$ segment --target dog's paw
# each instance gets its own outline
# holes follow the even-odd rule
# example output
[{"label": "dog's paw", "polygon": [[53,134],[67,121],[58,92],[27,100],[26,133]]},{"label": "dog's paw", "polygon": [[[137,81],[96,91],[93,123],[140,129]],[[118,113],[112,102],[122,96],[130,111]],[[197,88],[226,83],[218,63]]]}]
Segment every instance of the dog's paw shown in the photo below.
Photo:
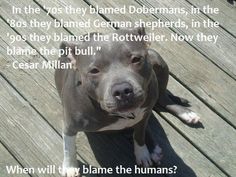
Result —
[{"label": "dog's paw", "polygon": [[80,173],[79,175],[79,172],[78,168],[72,167],[67,167],[63,168],[62,176],[65,177],[79,177]]},{"label": "dog's paw", "polygon": [[64,162],[63,164],[62,175],[64,177],[78,177],[80,176],[79,169],[78,167],[77,169],[77,164],[76,162],[72,165],[69,163]]},{"label": "dog's paw", "polygon": [[189,124],[197,124],[199,122],[200,118],[197,114],[191,111],[187,112],[186,112],[179,115],[180,118],[184,121]]},{"label": "dog's paw", "polygon": [[152,166],[152,162],[151,157],[146,145],[144,144],[143,146],[139,146],[135,141],[134,143],[134,151],[136,159],[136,163],[140,166],[147,167]]},{"label": "dog's paw", "polygon": [[156,145],[152,153],[151,152],[151,157],[152,161],[159,165],[162,158],[163,157],[162,150],[159,145]]}]

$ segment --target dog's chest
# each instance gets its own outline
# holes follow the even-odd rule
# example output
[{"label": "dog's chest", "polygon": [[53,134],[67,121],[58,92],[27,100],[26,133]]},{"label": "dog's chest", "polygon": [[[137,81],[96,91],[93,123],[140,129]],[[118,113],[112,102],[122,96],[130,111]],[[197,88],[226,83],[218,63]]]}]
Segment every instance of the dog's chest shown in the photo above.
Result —
[{"label": "dog's chest", "polygon": [[118,120],[117,121],[98,130],[98,131],[113,130],[120,130],[126,128],[132,127],[133,126],[143,119],[145,112],[145,108],[139,108],[134,111],[135,112],[125,113],[121,114],[122,113],[116,113],[110,115],[118,118]]}]

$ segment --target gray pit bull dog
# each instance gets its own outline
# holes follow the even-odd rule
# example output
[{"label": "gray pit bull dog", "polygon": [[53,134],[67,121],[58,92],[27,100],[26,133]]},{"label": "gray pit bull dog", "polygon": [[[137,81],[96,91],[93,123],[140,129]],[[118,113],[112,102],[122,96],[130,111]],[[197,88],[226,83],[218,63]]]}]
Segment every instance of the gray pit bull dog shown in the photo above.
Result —
[{"label": "gray pit bull dog", "polygon": [[[72,51],[72,55],[66,56],[61,56],[59,59],[61,63],[74,63],[76,69],[56,69],[55,76],[56,86],[62,101],[64,117],[63,134],[64,161],[63,162],[63,176],[70,177],[78,176],[76,154],[75,138],[78,131],[86,131],[93,132],[111,130],[118,130],[133,127],[134,152],[137,164],[146,167],[150,166],[154,163],[159,163],[162,157],[162,151],[157,142],[152,137],[151,132],[145,131],[147,121],[152,112],[152,109],[156,106],[161,106],[187,123],[191,123],[196,124],[199,120],[198,115],[186,108],[173,102],[166,92],[169,72],[168,67],[162,58],[156,51],[149,49],[147,44],[144,40],[140,41],[131,41],[115,42],[111,40],[112,34],[116,33],[119,35],[127,34],[142,37],[146,35],[144,28],[140,27],[131,30],[125,29],[115,31],[114,33],[108,34],[110,37],[108,42],[101,42],[94,41],[92,36],[90,41],[85,41],[79,44],[70,44],[63,42],[60,48],[67,50],[69,47]],[[96,47],[101,45],[101,50],[97,51],[95,55],[75,55],[75,48],[85,49],[89,46]],[[155,146],[150,152],[144,142],[147,137],[152,140]]]}]

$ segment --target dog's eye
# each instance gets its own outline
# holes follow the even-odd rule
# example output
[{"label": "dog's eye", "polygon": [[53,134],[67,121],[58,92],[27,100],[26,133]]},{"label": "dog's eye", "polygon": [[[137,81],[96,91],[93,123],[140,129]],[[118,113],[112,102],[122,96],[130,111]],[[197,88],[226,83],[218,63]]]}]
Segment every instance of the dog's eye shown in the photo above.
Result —
[{"label": "dog's eye", "polygon": [[134,64],[140,63],[142,61],[142,57],[133,57],[131,62]]},{"label": "dog's eye", "polygon": [[94,74],[98,74],[100,71],[96,68],[92,68],[89,72],[89,73]]}]

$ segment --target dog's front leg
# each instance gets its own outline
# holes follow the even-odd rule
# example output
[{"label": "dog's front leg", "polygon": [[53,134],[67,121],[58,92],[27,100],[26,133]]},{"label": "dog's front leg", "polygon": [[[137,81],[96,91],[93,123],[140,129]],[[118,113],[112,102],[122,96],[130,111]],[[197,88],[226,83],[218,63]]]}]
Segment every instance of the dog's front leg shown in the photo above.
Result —
[{"label": "dog's front leg", "polygon": [[63,134],[63,149],[64,153],[63,168],[62,175],[65,177],[75,177],[79,176],[79,170],[77,161],[76,156],[76,145],[75,141],[76,139],[76,135],[72,136],[66,135],[64,132]]},{"label": "dog's front leg", "polygon": [[145,118],[139,122],[139,123],[134,126],[134,132],[133,136],[134,144],[134,152],[136,159],[136,163],[141,166],[147,167],[152,166],[152,162],[150,154],[148,149],[145,143],[145,130],[147,125],[149,114],[147,118],[145,115]]}]

